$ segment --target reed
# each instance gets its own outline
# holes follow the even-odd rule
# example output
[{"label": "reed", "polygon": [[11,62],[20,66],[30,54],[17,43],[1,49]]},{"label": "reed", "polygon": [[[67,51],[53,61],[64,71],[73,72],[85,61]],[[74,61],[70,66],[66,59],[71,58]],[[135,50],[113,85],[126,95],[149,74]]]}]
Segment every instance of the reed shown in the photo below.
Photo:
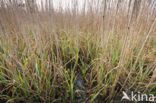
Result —
[{"label": "reed", "polygon": [[65,103],[96,102],[94,103],[103,102],[108,102],[108,103],[117,101],[121,99],[123,90],[127,92],[134,91],[139,91],[145,93],[152,93],[156,95],[156,80],[156,64],[156,16],[156,4],[155,0],[109,0],[97,0],[99,1],[91,0],[85,1],[81,5],[79,1],[71,0],[66,9],[61,5],[62,1],[60,1],[59,5],[56,9],[56,0],[47,0],[39,6],[34,0],[26,0],[25,4],[21,4],[16,0],[8,1],[2,0],[0,4],[0,101],[9,103],[16,102],[33,102],[58,103],[62,102]]}]

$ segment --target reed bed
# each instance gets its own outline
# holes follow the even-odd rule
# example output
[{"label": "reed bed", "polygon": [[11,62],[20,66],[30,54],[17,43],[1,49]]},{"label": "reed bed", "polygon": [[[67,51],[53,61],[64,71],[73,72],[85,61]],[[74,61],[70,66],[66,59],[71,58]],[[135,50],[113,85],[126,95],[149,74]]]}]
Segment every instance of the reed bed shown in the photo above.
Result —
[{"label": "reed bed", "polygon": [[80,2],[75,0],[71,0],[66,9],[61,4],[61,0],[58,7],[54,7],[56,1],[52,0],[48,0],[38,7],[38,3],[33,0],[26,0],[24,4],[20,4],[17,0],[13,0],[6,2],[5,0],[1,0],[0,11],[0,102],[15,103],[41,103],[79,103],[83,102],[88,103],[110,103],[121,102],[120,100],[122,96],[122,91],[126,91],[128,93],[132,91],[146,93],[153,93],[156,97],[156,4],[155,0],[91,0],[85,1],[80,7]]}]

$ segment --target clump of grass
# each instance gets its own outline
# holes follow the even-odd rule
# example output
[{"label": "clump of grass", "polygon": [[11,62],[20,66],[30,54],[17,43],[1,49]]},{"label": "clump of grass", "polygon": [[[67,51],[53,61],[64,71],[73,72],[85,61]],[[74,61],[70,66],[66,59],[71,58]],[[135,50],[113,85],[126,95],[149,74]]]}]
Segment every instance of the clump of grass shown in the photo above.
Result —
[{"label": "clump of grass", "polygon": [[[80,7],[78,2],[74,1],[70,2],[75,6],[72,8],[54,8],[53,1],[47,0],[45,8],[40,9],[35,6],[37,2],[26,2],[27,11],[23,11],[16,1],[10,1],[5,7],[5,2],[2,2],[0,8],[0,33],[0,101],[9,102],[56,102],[56,103],[61,102],[67,103],[68,102],[79,102],[76,97],[78,91],[84,91],[80,92],[81,96],[81,102],[111,102],[116,101],[116,98],[120,99],[122,91],[138,91],[155,94],[156,65],[156,59],[155,61],[156,53],[155,39],[156,23],[155,14],[156,12],[154,0],[149,1],[145,0],[139,1],[113,1],[86,1],[82,7],[83,9],[79,11]],[[82,76],[83,84],[81,84],[83,89],[79,90],[75,89],[79,76]]]}]

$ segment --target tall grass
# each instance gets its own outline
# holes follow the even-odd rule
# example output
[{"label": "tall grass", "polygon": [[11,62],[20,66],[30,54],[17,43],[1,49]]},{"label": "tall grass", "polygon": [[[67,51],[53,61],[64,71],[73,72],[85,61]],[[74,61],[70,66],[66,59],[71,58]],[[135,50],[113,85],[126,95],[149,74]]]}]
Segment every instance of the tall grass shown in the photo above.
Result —
[{"label": "tall grass", "polygon": [[31,0],[26,1],[24,10],[16,0],[11,1],[7,3],[3,0],[2,0],[0,8],[0,101],[9,102],[44,102],[48,103],[87,102],[114,102],[120,100],[122,96],[122,91],[130,92],[131,91],[156,94],[156,50],[156,4],[155,0],[109,0],[103,0],[99,1],[91,0],[85,1],[83,5],[80,6],[79,2],[72,0],[67,8],[63,9],[60,1],[60,6],[57,8],[54,7],[55,2],[51,0],[46,0],[45,5],[41,5],[42,8],[38,8],[36,2],[30,2]]}]

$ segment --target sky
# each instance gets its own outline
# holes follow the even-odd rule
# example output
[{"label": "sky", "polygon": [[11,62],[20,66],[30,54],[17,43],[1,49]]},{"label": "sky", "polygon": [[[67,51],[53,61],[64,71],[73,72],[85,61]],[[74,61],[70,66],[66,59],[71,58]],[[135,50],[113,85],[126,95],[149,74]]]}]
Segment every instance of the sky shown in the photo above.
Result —
[{"label": "sky", "polygon": [[[73,7],[72,3],[70,2],[75,1],[75,0],[50,0],[51,2],[53,2],[53,5],[55,9],[59,8],[60,5],[64,10],[65,8],[72,8]],[[82,7],[85,1],[87,1],[87,0],[76,0],[78,4],[79,7],[78,8],[82,8]],[[46,0],[37,0],[37,2],[39,4],[39,6],[41,6],[41,4],[45,5],[45,2]],[[49,2],[49,0],[47,0]]]},{"label": "sky", "polygon": [[[97,7],[99,6],[97,3],[102,0],[35,0],[33,1],[36,1],[40,9],[41,9],[41,4],[45,7],[46,7],[45,4],[46,1],[48,2],[50,2],[48,1],[53,2],[54,9],[58,9],[60,5],[63,9],[68,8],[70,9],[74,7],[73,3],[71,2],[75,1],[73,2],[77,1],[78,5],[77,3],[77,7],[80,11],[82,8],[84,3],[85,4],[86,2],[86,6],[84,7],[87,7],[86,10],[88,7],[89,2],[92,1],[94,2],[92,6]],[[153,2],[152,8],[156,8],[155,4],[156,6],[156,0],[152,0]],[[114,3],[118,1],[119,0],[109,0],[112,2],[110,6],[112,6]],[[17,1],[20,3],[25,3],[26,0],[16,0]],[[6,2],[11,0],[5,0],[4,0],[2,0]],[[130,0],[123,0],[128,2]],[[14,0],[12,0],[13,2]]]}]

